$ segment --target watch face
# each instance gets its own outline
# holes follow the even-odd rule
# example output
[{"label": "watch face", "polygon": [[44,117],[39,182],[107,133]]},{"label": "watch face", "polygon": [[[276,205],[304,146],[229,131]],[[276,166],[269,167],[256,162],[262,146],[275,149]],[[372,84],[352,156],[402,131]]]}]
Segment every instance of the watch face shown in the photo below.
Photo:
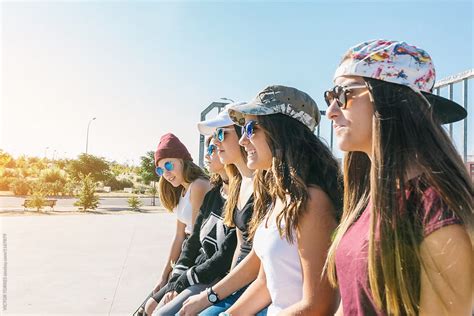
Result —
[{"label": "watch face", "polygon": [[209,294],[208,298],[211,303],[213,303],[217,302],[217,296],[214,294]]}]

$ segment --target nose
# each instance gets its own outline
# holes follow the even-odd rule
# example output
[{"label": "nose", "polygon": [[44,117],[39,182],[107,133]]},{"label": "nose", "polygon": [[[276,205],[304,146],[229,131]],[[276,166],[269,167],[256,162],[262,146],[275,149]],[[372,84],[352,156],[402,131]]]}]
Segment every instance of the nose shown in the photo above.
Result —
[{"label": "nose", "polygon": [[330,120],[334,120],[341,114],[341,110],[338,104],[336,99],[334,99],[329,106],[326,111],[326,115]]},{"label": "nose", "polygon": [[171,173],[172,172],[165,169],[164,170],[163,176],[165,176],[165,178],[169,178],[169,177]]},{"label": "nose", "polygon": [[247,144],[248,144],[248,140],[249,141],[245,134],[246,133],[242,133],[242,134],[239,140],[239,145],[243,147]]}]

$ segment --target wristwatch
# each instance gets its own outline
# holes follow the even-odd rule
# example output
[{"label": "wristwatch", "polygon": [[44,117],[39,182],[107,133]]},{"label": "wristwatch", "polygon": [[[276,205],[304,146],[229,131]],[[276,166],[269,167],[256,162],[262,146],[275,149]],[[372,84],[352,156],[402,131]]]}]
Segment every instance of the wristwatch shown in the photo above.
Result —
[{"label": "wristwatch", "polygon": [[217,294],[213,291],[212,287],[208,287],[206,291],[207,291],[207,297],[209,302],[213,304],[217,304],[215,303],[219,302],[219,298]]}]

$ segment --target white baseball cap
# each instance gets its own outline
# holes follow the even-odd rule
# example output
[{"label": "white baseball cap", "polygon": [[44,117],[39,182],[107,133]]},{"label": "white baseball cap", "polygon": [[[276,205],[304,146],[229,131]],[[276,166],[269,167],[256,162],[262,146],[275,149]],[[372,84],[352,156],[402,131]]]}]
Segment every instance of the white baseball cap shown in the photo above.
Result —
[{"label": "white baseball cap", "polygon": [[234,123],[230,117],[229,118],[228,109],[231,107],[246,104],[246,102],[237,102],[231,103],[226,105],[222,111],[214,118],[207,120],[202,121],[197,123],[198,131],[199,129],[200,134],[206,135],[210,135],[214,133],[217,128],[233,125]]}]

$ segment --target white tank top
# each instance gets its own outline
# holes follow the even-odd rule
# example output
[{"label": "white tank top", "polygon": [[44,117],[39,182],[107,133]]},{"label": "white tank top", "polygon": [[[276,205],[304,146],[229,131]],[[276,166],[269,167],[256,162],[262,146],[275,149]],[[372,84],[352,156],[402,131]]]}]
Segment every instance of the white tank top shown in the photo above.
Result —
[{"label": "white tank top", "polygon": [[253,247],[263,266],[266,276],[267,287],[271,297],[272,302],[268,309],[267,314],[269,316],[278,314],[282,310],[296,303],[302,299],[302,289],[303,285],[301,264],[296,240],[292,245],[284,238],[280,238],[277,226],[274,218],[268,221],[268,228],[265,228],[265,219],[257,229],[254,238]]},{"label": "white tank top", "polygon": [[192,224],[192,212],[193,212],[190,200],[190,196],[191,188],[193,183],[191,183],[188,188],[184,196],[180,196],[180,199],[178,205],[174,208],[173,213],[174,211],[176,215],[178,220],[186,225],[185,228],[185,233],[189,235],[190,234],[191,234],[193,229]]}]

